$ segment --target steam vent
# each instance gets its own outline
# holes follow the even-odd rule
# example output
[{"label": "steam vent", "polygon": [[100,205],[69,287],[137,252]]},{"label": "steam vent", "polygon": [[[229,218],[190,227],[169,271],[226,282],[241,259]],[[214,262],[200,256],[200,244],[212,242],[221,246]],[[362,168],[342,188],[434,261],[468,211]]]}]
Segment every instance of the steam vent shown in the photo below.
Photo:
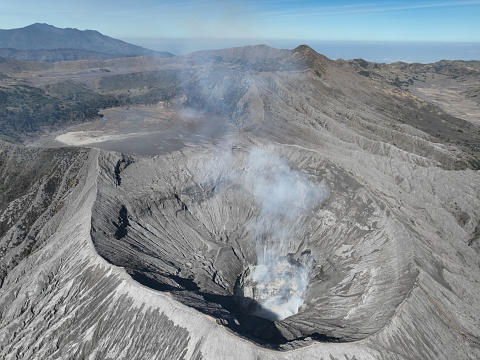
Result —
[{"label": "steam vent", "polygon": [[[108,110],[102,119],[62,135],[84,139],[93,132],[96,142],[80,142],[93,147],[29,147],[0,142],[0,282],[0,358],[10,359],[320,359],[480,359],[480,131],[474,126],[372,75],[388,68],[371,65],[371,76],[361,76],[344,60],[332,61],[303,45],[294,50],[275,50],[264,45],[198,53],[170,58],[132,58],[88,62],[69,70],[86,84],[63,83],[54,91],[77,88],[138,99],[143,104]],[[71,64],[54,64],[40,77],[25,67],[14,76],[53,82]],[[150,146],[147,154],[117,149],[128,142]],[[359,62],[364,73],[369,65]],[[114,115],[121,115],[117,128]]]}]

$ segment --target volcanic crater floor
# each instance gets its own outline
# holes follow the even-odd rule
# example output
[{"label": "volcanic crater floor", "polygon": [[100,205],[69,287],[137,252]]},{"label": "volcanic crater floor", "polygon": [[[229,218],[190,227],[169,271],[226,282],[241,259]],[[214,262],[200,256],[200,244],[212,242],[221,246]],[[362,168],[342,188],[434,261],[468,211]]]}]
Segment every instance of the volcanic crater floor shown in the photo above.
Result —
[{"label": "volcanic crater floor", "polygon": [[196,146],[207,143],[216,143],[232,130],[232,125],[221,116],[203,111],[186,108],[178,109],[163,101],[155,105],[141,105],[103,109],[100,114],[101,118],[94,121],[73,126],[47,134],[32,142],[30,146],[50,147],[69,146],[81,146],[121,152],[127,154],[142,156],[156,156],[179,150],[189,146]]}]

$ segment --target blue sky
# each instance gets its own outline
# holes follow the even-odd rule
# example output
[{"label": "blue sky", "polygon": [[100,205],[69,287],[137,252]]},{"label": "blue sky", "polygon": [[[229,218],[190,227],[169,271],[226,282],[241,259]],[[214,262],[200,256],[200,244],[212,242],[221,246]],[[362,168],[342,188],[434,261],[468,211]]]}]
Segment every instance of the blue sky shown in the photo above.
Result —
[{"label": "blue sky", "polygon": [[45,0],[0,0],[0,29],[21,27],[37,22],[43,22],[60,27],[75,27],[81,29],[94,29],[113,37],[157,38],[162,37],[241,38],[370,41],[409,41],[480,42],[480,1],[473,0],[459,1],[408,1],[300,1],[278,0],[252,1],[207,1],[101,0]]},{"label": "blue sky", "polygon": [[167,1],[149,0],[0,0],[0,28],[5,29],[22,27],[37,22],[43,22],[59,27],[72,27],[80,29],[95,29],[108,36],[123,39],[191,38],[214,39],[251,39],[251,44],[258,40],[294,40],[303,43],[319,41],[368,42],[425,42],[430,43],[461,42],[480,43],[480,0],[450,1],[446,0],[390,1],[367,0],[363,1],[292,1],[288,0],[240,1],[188,0]]}]

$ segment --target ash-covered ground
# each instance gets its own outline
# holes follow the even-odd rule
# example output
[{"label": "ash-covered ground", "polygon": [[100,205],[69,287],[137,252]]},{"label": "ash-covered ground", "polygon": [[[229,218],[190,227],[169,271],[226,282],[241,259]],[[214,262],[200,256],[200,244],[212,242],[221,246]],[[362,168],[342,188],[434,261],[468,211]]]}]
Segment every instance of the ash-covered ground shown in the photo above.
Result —
[{"label": "ash-covered ground", "polygon": [[67,128],[51,134],[46,134],[28,145],[33,146],[49,147],[72,146],[85,146],[120,152],[131,155],[148,156],[154,156],[180,150],[184,147],[219,141],[232,130],[232,125],[222,116],[193,109],[177,109],[166,102],[161,102],[155,105],[104,109],[101,113],[101,119],[88,123]]},{"label": "ash-covered ground", "polygon": [[[480,184],[477,128],[398,88],[360,75],[341,62],[330,61],[304,45],[294,50],[278,50],[261,46],[198,53],[172,59],[127,61],[151,67],[145,73],[128,73],[123,60],[95,63],[72,71],[89,86],[124,93],[160,94],[176,115],[193,108],[206,121],[208,128],[221,129],[213,137],[205,136],[201,142],[177,140],[181,147],[143,156],[94,148],[38,148],[0,143],[1,231],[0,353],[6,358],[139,358],[191,359],[234,358],[430,359],[479,358],[479,270]],[[174,120],[157,118],[160,129],[167,123],[178,129],[185,116]],[[133,117],[132,122],[149,132],[148,116]],[[102,128],[81,131],[106,131],[110,115],[105,111]],[[47,75],[53,77],[62,65],[57,63]],[[147,78],[148,84],[132,89]]]}]

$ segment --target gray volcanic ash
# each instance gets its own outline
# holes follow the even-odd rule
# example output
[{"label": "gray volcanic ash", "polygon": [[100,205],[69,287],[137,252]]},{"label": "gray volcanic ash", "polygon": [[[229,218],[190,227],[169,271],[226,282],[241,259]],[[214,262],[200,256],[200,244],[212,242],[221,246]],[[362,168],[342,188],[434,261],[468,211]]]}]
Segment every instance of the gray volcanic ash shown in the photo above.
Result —
[{"label": "gray volcanic ash", "polygon": [[[170,59],[128,59],[136,68],[130,70],[126,60],[52,65],[38,81],[53,82],[68,69],[94,91],[111,92],[128,100],[128,91],[166,105],[159,114],[184,114],[184,110],[216,115],[215,120],[229,123],[217,138],[187,143],[149,157],[97,149],[66,148],[46,149],[0,143],[0,260],[2,285],[0,293],[0,356],[5,358],[180,359],[240,358],[245,359],[443,359],[480,357],[480,290],[479,253],[480,215],[479,130],[399,88],[357,74],[346,63],[331,61],[305,46],[290,51],[258,46],[192,54]],[[17,74],[19,81],[33,81],[36,70],[25,68]],[[7,97],[27,92],[29,88],[11,87]],[[137,122],[142,125],[157,117],[146,116]],[[127,118],[134,107],[120,111]]]}]

